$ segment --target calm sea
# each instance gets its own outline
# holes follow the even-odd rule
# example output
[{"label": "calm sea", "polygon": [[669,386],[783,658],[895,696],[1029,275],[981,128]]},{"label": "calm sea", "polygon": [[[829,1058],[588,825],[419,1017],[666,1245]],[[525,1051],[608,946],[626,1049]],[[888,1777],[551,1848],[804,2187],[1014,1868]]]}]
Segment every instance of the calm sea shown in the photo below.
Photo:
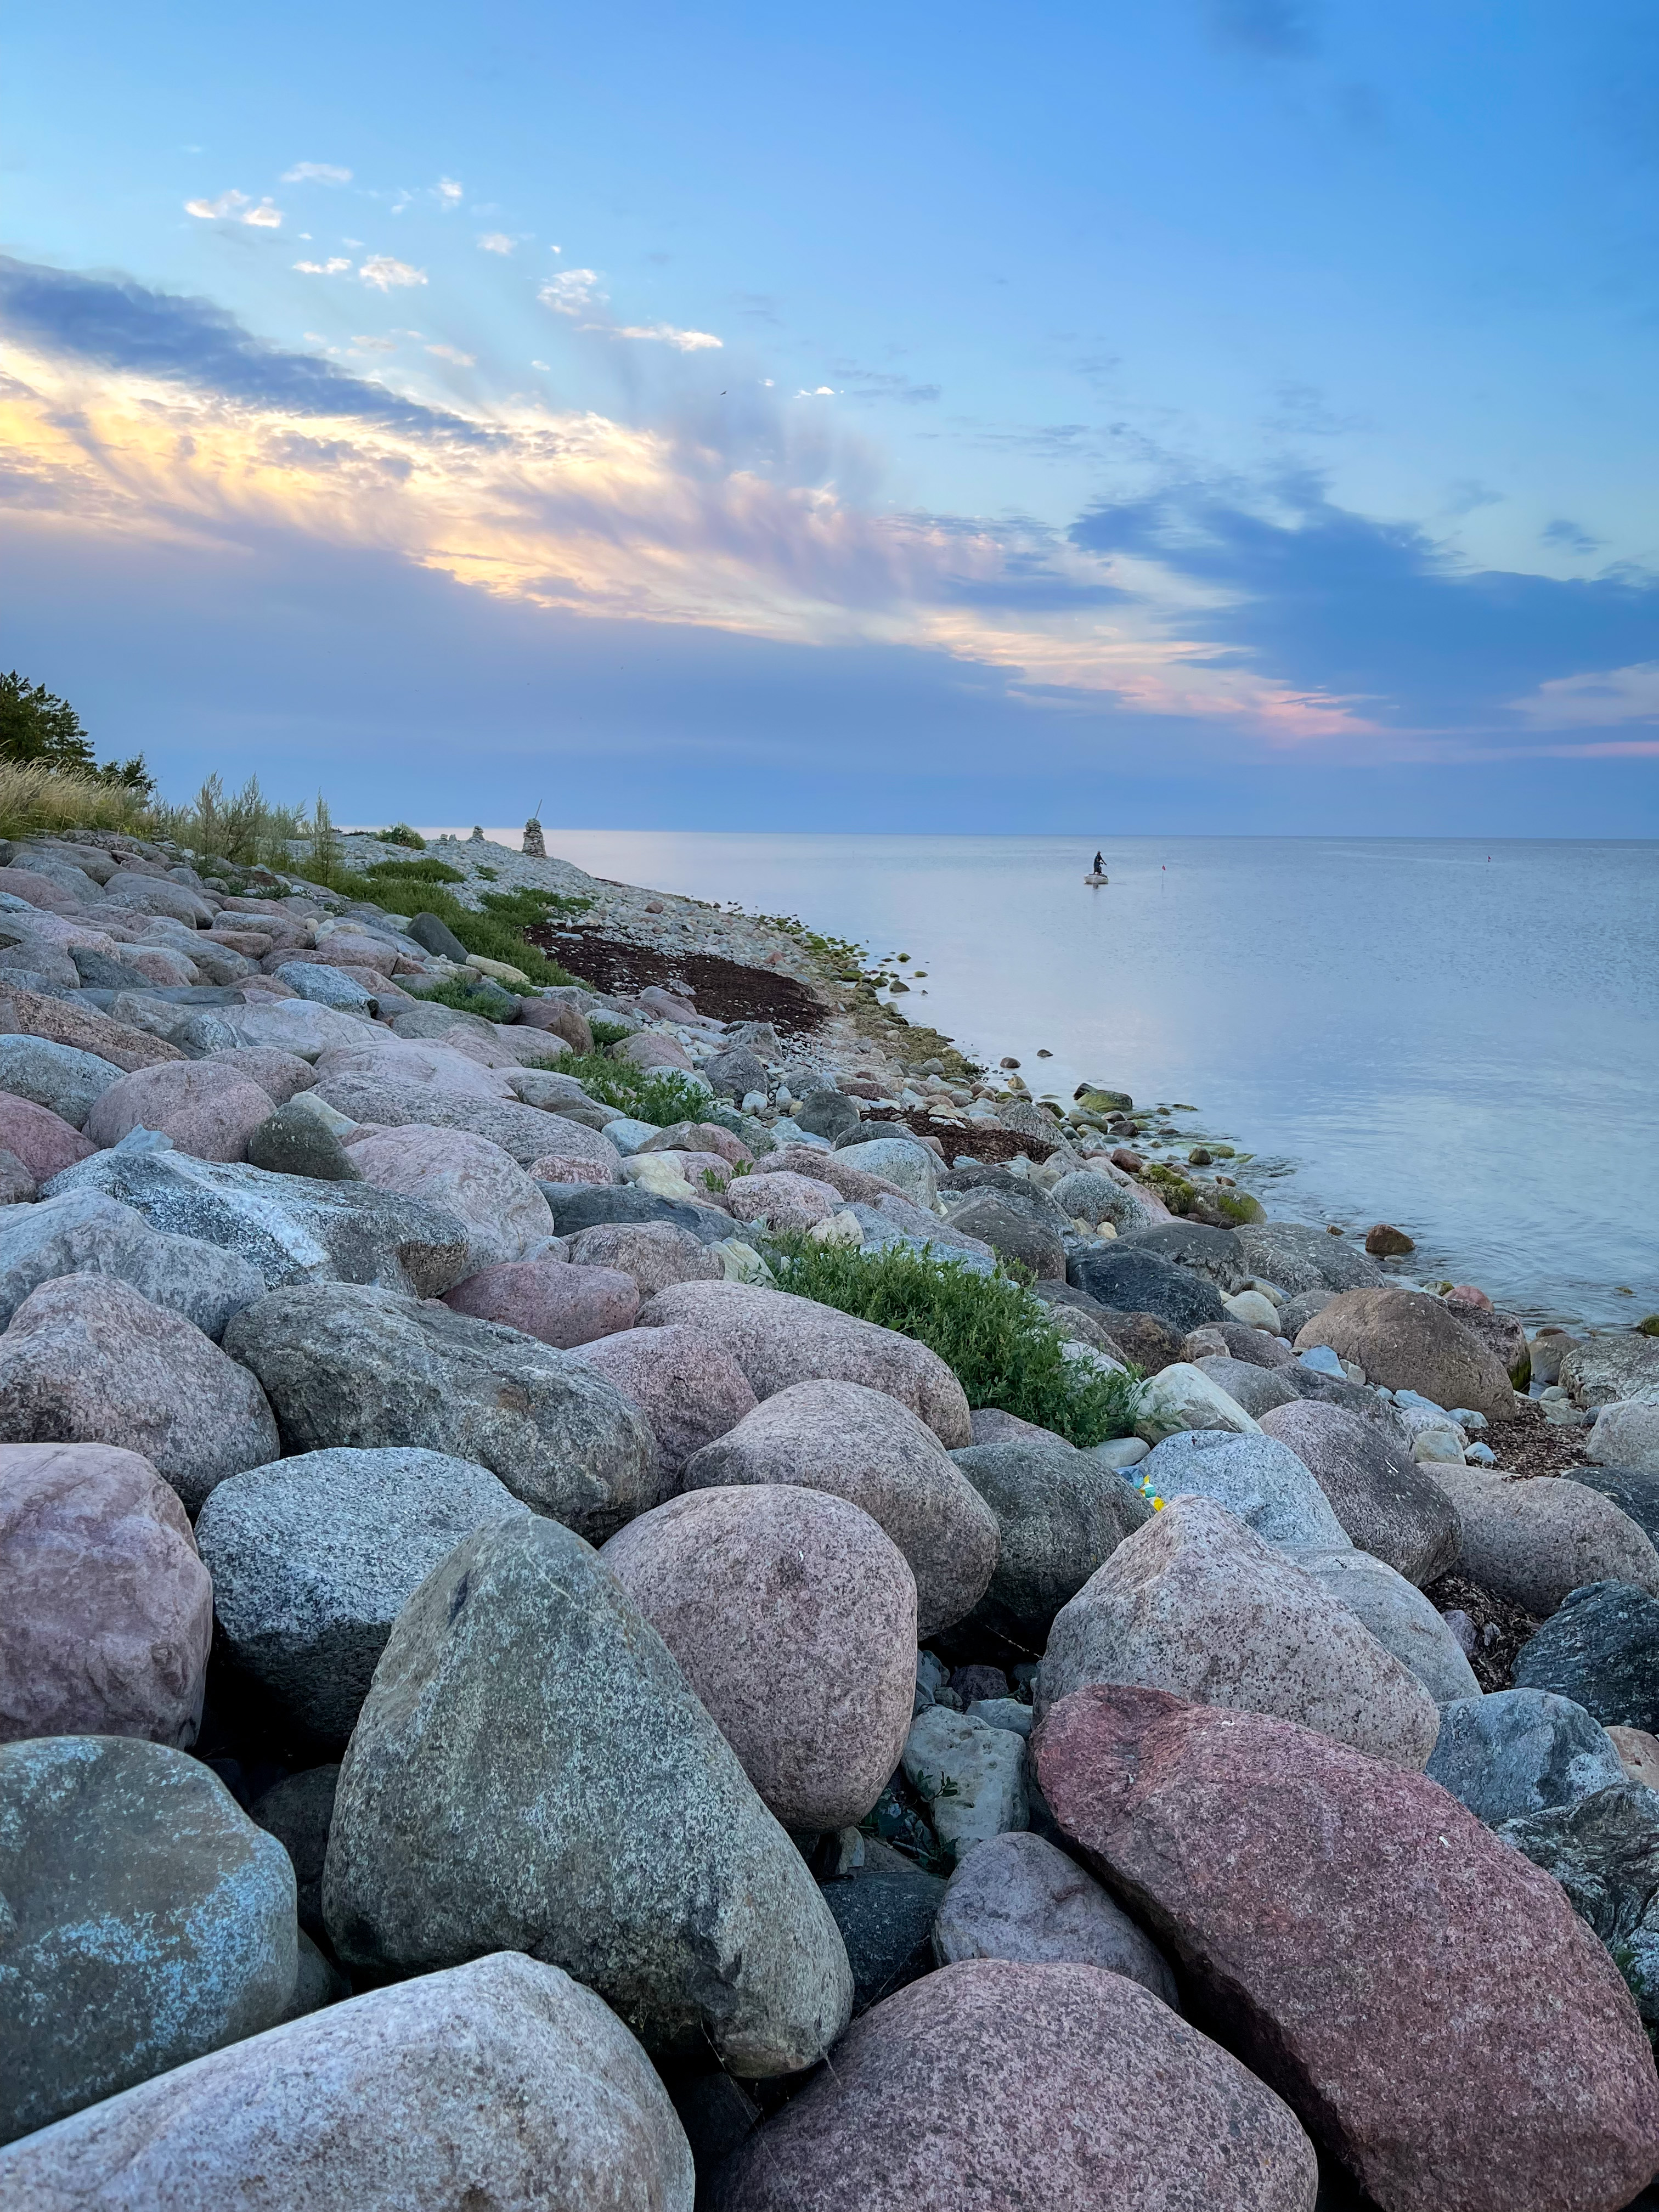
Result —
[{"label": "calm sea", "polygon": [[1659,842],[1129,838],[1107,847],[1108,888],[1083,885],[1093,845],[1055,839],[548,831],[548,848],[596,874],[802,918],[926,972],[903,1006],[981,1059],[1016,1055],[1031,1087],[1067,1096],[1085,1078],[1132,1091],[1138,1102],[1190,1101],[1192,1127],[1257,1155],[1240,1176],[1279,1215],[1357,1230],[1386,1218],[1417,1238],[1423,1272],[1474,1281],[1529,1318],[1620,1322],[1659,1308]]}]

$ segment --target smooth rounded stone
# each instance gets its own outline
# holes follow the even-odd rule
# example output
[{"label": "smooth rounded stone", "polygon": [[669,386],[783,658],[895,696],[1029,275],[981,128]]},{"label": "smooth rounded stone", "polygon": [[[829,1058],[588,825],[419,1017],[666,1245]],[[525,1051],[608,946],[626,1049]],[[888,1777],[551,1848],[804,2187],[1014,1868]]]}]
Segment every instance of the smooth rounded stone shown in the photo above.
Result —
[{"label": "smooth rounded stone", "polygon": [[67,1170],[47,1188],[49,1197],[70,1189],[99,1191],[133,1207],[156,1228],[236,1253],[252,1265],[270,1288],[310,1279],[370,1284],[419,1297],[434,1296],[449,1288],[470,1270],[466,1226],[444,1208],[364,1185],[304,1179],[248,1166],[200,1161],[171,1149],[126,1149],[125,1145]]},{"label": "smooth rounded stone", "polygon": [[1026,1829],[1030,1815],[1024,1740],[1017,1734],[935,1702],[915,1715],[903,1744],[902,1769],[914,1790],[927,1802],[929,1820],[946,1853],[957,1861],[978,1844],[1006,1831]]},{"label": "smooth rounded stone", "polygon": [[1340,1549],[1296,1550],[1292,1554],[1297,1565],[1332,1597],[1350,1609],[1378,1642],[1419,1679],[1438,1705],[1480,1695],[1480,1686],[1465,1652],[1443,1616],[1419,1589],[1379,1558],[1349,1544]]},{"label": "smooth rounded stone", "polygon": [[938,1195],[939,1165],[936,1154],[907,1136],[878,1136],[856,1145],[854,1162],[860,1173],[887,1182],[914,1203],[933,1212]]},{"label": "smooth rounded stone", "polygon": [[1280,1327],[1279,1309],[1273,1301],[1257,1290],[1246,1289],[1226,1297],[1224,1301],[1229,1313],[1234,1320],[1276,1337]]},{"label": "smooth rounded stone", "polygon": [[692,1491],[641,1516],[606,1543],[600,1559],[668,1646],[772,1814],[789,1830],[816,1831],[856,1825],[873,1807],[903,1752],[914,1700],[916,1617],[915,1584],[902,1555],[869,1516],[843,1498],[783,1485]]},{"label": "smooth rounded stone", "polygon": [[604,1186],[569,1185],[543,1180],[542,1188],[554,1216],[556,1234],[573,1237],[592,1226],[664,1223],[684,1228],[704,1243],[720,1243],[733,1235],[732,1218],[722,1209],[712,1206],[662,1200],[635,1186],[617,1183]]},{"label": "smooth rounded stone", "polygon": [[1613,2212],[1642,2190],[1659,2163],[1659,2086],[1641,2024],[1618,1970],[1554,1884],[1424,1775],[1385,1765],[1290,1721],[1190,1704],[1152,1689],[1091,1686],[1055,1706],[1035,1739],[1041,1786],[1061,1827],[1178,1964],[1194,2019],[1218,2021],[1369,2197],[1396,2212]]},{"label": "smooth rounded stone", "polygon": [[75,1274],[42,1284],[20,1304],[0,1342],[0,1442],[114,1444],[142,1454],[193,1510],[225,1476],[275,1456],[279,1444],[272,1413],[256,1381],[185,1318],[151,1303],[123,1282],[93,1274]]},{"label": "smooth rounded stone", "polygon": [[1281,1333],[1293,1343],[1296,1336],[1307,1322],[1328,1306],[1339,1293],[1334,1290],[1322,1286],[1295,1293],[1285,1299],[1279,1310]]},{"label": "smooth rounded stone", "polygon": [[226,1350],[258,1378],[268,1393],[288,1455],[332,1447],[416,1446],[485,1466],[525,1503],[599,1539],[658,1500],[661,1490],[654,1442],[639,1409],[594,1369],[516,1330],[368,1286],[319,1282],[273,1292],[237,1316],[226,1333]]},{"label": "smooth rounded stone", "polygon": [[82,1128],[97,1099],[123,1077],[124,1071],[90,1052],[33,1036],[0,1034],[0,1090],[46,1109],[76,1129]]},{"label": "smooth rounded stone", "polygon": [[1335,1297],[1298,1330],[1294,1345],[1298,1353],[1322,1346],[1360,1365],[1370,1383],[1417,1391],[1442,1407],[1474,1409],[1493,1420],[1512,1418],[1515,1392],[1498,1357],[1463,1329],[1440,1300],[1423,1293],[1390,1288],[1351,1291]]},{"label": "smooth rounded stone", "polygon": [[610,1267],[578,1265],[565,1260],[535,1258],[487,1266],[446,1293],[444,1302],[453,1311],[512,1328],[559,1350],[570,1349],[632,1328],[639,1309],[639,1291],[632,1277]]},{"label": "smooth rounded stone", "polygon": [[1604,1729],[1581,1705],[1549,1692],[1513,1688],[1450,1704],[1443,1709],[1440,1735],[1425,1771],[1490,1827],[1549,1808],[1565,1805],[1625,1780],[1616,1749]]},{"label": "smooth rounded stone", "polygon": [[1540,1620],[1553,1613],[1571,1592],[1593,1582],[1629,1583],[1659,1596],[1659,1553],[1643,1529],[1602,1492],[1568,1479],[1552,1477],[1512,1480],[1476,1468],[1437,1464],[1433,1479],[1445,1490],[1462,1519],[1462,1570],[1494,1594]]},{"label": "smooth rounded stone", "polygon": [[694,1327],[725,1345],[743,1368],[760,1401],[797,1382],[822,1380],[855,1382],[882,1391],[908,1407],[927,1424],[947,1448],[967,1442],[971,1431],[965,1395],[955,1375],[938,1355],[915,1340],[793,1294],[741,1283],[693,1281],[670,1285],[641,1305],[638,1325],[649,1328],[673,1322]]},{"label": "smooth rounded stone", "polygon": [[44,1183],[69,1166],[91,1156],[96,1147],[58,1114],[12,1093],[0,1091],[0,1146],[20,1160],[38,1183]]},{"label": "smooth rounded stone", "polygon": [[1053,1431],[997,1407],[975,1408],[970,1417],[972,1444],[976,1445],[1023,1439],[1073,1449],[1067,1439]]},{"label": "smooth rounded stone", "polygon": [[832,1188],[796,1173],[766,1171],[733,1180],[725,1186],[724,1202],[737,1220],[746,1224],[760,1224],[778,1232],[809,1229],[838,1210],[842,1201]]},{"label": "smooth rounded stone", "polygon": [[1179,1219],[1124,1234],[1124,1247],[1177,1264],[1208,1280],[1224,1296],[1237,1292],[1253,1271],[1247,1263],[1237,1236],[1229,1230]]},{"label": "smooth rounded stone", "polygon": [[1274,1410],[1299,1402],[1299,1393],[1278,1369],[1232,1357],[1211,1354],[1190,1362],[1235,1404],[1260,1423]]},{"label": "smooth rounded stone", "polygon": [[1583,1706],[1604,1727],[1618,1725],[1659,1733],[1659,1603],[1646,1589],[1613,1580],[1592,1583],[1570,1593],[1559,1609],[1521,1648],[1511,1674],[1515,1686],[1552,1691]]},{"label": "smooth rounded stone", "polygon": [[249,1818],[283,1844],[293,1864],[295,1876],[298,1917],[301,1929],[316,1942],[326,1942],[321,1894],[326,1849],[340,1768],[337,1763],[327,1763],[287,1775],[264,1792],[249,1808]]},{"label": "smooth rounded stone", "polygon": [[632,1277],[642,1301],[674,1282],[722,1279],[721,1261],[692,1233],[667,1222],[600,1224],[580,1231],[572,1242],[569,1258],[575,1265],[617,1270]]},{"label": "smooth rounded stone", "polygon": [[1590,1460],[1638,1474],[1659,1476],[1659,1390],[1651,1399],[1619,1401],[1601,1408],[1584,1447]]},{"label": "smooth rounded stone", "polygon": [[818,1087],[809,1091],[794,1115],[799,1126],[808,1133],[823,1138],[834,1145],[859,1128],[860,1117],[856,1102],[838,1090]]},{"label": "smooth rounded stone", "polygon": [[133,1736],[185,1749],[198,1738],[212,1630],[212,1590],[179,1498],[138,1453],[101,1443],[0,1445],[0,1741],[64,1735]]},{"label": "smooth rounded stone", "polygon": [[347,1048],[361,1044],[369,1027],[363,1018],[297,998],[260,998],[256,1003],[251,997],[246,1004],[221,1006],[210,1014],[191,1018],[182,1024],[177,1036],[181,1044],[198,1041],[208,1052],[217,1052],[238,1047],[264,1047],[314,1063],[331,1047]]},{"label": "smooth rounded stone", "polygon": [[1151,1517],[1152,1509],[1137,1487],[1094,1456],[1056,1438],[1048,1442],[1032,1437],[971,1446],[951,1454],[957,1468],[988,1505],[997,1523],[999,1542],[995,1566],[986,1593],[958,1632],[969,1641],[979,1629],[1012,1647],[1015,1658],[1039,1656],[1054,1617],[1130,1533]]},{"label": "smooth rounded stone", "polygon": [[1235,1437],[1217,1430],[1183,1431],[1163,1440],[1138,1468],[1136,1475],[1149,1495],[1171,1499],[1192,1493],[1224,1506],[1267,1543],[1284,1547],[1340,1548],[1348,1540],[1322,1489],[1302,1461],[1284,1444],[1267,1436]]},{"label": "smooth rounded stone", "polygon": [[1659,1473],[1649,1474],[1624,1468],[1580,1464],[1573,1468],[1571,1479],[1607,1497],[1645,1532],[1659,1550]]},{"label": "smooth rounded stone", "polygon": [[519,1001],[520,1021],[526,1028],[557,1036],[576,1054],[584,1054],[594,1049],[591,1026],[587,1017],[575,1003],[556,998],[532,998]]},{"label": "smooth rounded stone", "polygon": [[301,999],[354,1012],[371,1014],[376,1011],[379,1000],[343,969],[319,960],[302,961],[296,959],[284,962],[270,971],[277,981],[287,984]]},{"label": "smooth rounded stone", "polygon": [[[470,1097],[503,1103],[512,1097],[504,1072],[485,1063],[498,1057],[492,1050],[479,1048],[471,1036],[449,1041],[400,1038],[372,1024],[360,1024],[355,1041],[330,1048],[319,1057],[317,1066],[319,1089],[338,1081],[361,1080],[402,1097]],[[417,1112],[402,1118],[426,1124],[428,1116]],[[376,1121],[382,1117],[365,1113],[355,1118]]]},{"label": "smooth rounded stone", "polygon": [[1153,1314],[1105,1307],[1091,1299],[1091,1310],[1128,1361],[1140,1367],[1146,1376],[1152,1376],[1183,1359],[1183,1332],[1176,1330]]},{"label": "smooth rounded stone", "polygon": [[[1111,1244],[1072,1254],[1067,1270],[1068,1280],[1101,1304],[1115,1310],[1150,1313],[1183,1337],[1193,1328],[1224,1317],[1220,1291],[1209,1279],[1121,1237]],[[1117,1337],[1109,1322],[1104,1325]]]},{"label": "smooth rounded stone", "polygon": [[863,1144],[832,1152],[801,1145],[783,1145],[766,1156],[768,1172],[787,1170],[830,1184],[848,1202],[877,1204],[884,1197],[901,1195],[896,1186],[883,1176],[865,1172],[857,1165],[866,1148]]},{"label": "smooth rounded stone", "polygon": [[1351,1541],[1386,1562],[1415,1584],[1423,1587],[1456,1565],[1462,1542],[1461,1518],[1443,1488],[1425,1472],[1382,1424],[1337,1406],[1300,1401],[1261,1416],[1263,1433],[1288,1448],[1312,1473]]},{"label": "smooth rounded stone", "polygon": [[210,1062],[242,1074],[264,1091],[276,1107],[286,1104],[289,1099],[313,1086],[318,1078],[312,1065],[297,1055],[269,1047],[232,1047],[207,1056]]},{"label": "smooth rounded stone", "polygon": [[1001,1260],[1026,1268],[1039,1279],[1064,1280],[1066,1271],[1066,1249],[1059,1235],[1003,1203],[994,1194],[951,1213],[952,1226],[990,1246]]},{"label": "smooth rounded stone", "polygon": [[178,1151],[200,1158],[222,1162],[240,1161],[245,1156],[249,1138],[271,1111],[269,1094],[248,1077],[209,1060],[167,1063],[125,1073],[95,1101],[86,1121],[87,1134],[100,1146],[113,1146],[131,1130],[140,1127],[166,1133]]},{"label": "smooth rounded stone", "polygon": [[559,1964],[607,2001],[653,2053],[706,2054],[744,2078],[797,2071],[822,2057],[848,2017],[852,1983],[840,1937],[802,1859],[765,1808],[669,1650],[589,1547],[557,1522],[527,1514],[469,1537],[422,1586],[395,1625],[342,1767],[324,1881],[326,1923],[342,1960],[380,1972],[427,1972],[497,1944]]},{"label": "smooth rounded stone", "polygon": [[348,1133],[343,1141],[352,1163],[367,1182],[380,1189],[424,1200],[453,1213],[466,1224],[474,1266],[487,1268],[519,1260],[554,1233],[552,1216],[537,1183],[499,1146],[466,1131],[407,1125],[398,1129]]},{"label": "smooth rounded stone", "polygon": [[1395,1765],[1421,1768],[1434,1747],[1440,1711],[1423,1684],[1383,1647],[1348,1607],[1224,1507],[1202,1496],[1178,1496],[1126,1541],[1054,1620],[1034,1700],[1038,1717],[1085,1684],[1133,1684],[1219,1706],[1291,1719]]},{"label": "smooth rounded stone", "polygon": [[185,884],[169,878],[150,876],[121,866],[106,881],[103,891],[106,902],[125,906],[136,912],[171,919],[195,927],[210,927],[215,918],[214,909]]},{"label": "smooth rounded stone", "polygon": [[957,1864],[933,1926],[933,1954],[942,1967],[987,1958],[1027,1965],[1071,1963],[1125,1975],[1178,2012],[1180,2008],[1174,1975],[1155,1945],[1091,1875],[1050,1842],[1029,1832],[1008,1832],[976,1845]]},{"label": "smooth rounded stone", "polygon": [[646,1073],[665,1071],[691,1073],[694,1064],[685,1048],[674,1038],[661,1031],[643,1030],[636,1032],[610,1048],[610,1056],[629,1063]]},{"label": "smooth rounded stone", "polygon": [[0,1746],[0,1893],[8,1905],[6,1942],[0,1948],[0,2142],[7,2142],[281,2020],[293,1996],[298,1968],[294,1875],[285,1851],[244,1814],[213,1771],[182,1751],[122,1735],[59,1735]]},{"label": "smooth rounded stone", "polygon": [[1615,1725],[1606,1731],[1613,1745],[1626,1778],[1659,1792],[1659,1739],[1644,1729]]},{"label": "smooth rounded stone", "polygon": [[0,893],[15,897],[32,908],[38,908],[44,912],[68,915],[79,914],[82,907],[91,902],[40,873],[39,870],[9,865],[0,866]]},{"label": "smooth rounded stone", "polygon": [[1577,1913],[1604,1942],[1619,1966],[1650,2035],[1659,2025],[1659,1795],[1621,1773],[1617,1781],[1589,1794],[1509,1820],[1498,1832],[1561,1885]]},{"label": "smooth rounded stone", "polygon": [[1111,1224],[1121,1235],[1152,1226],[1147,1211],[1127,1180],[1122,1182],[1096,1169],[1073,1170],[1056,1182],[1049,1195],[1066,1219],[1083,1219],[1094,1227],[1103,1222]]},{"label": "smooth rounded stone", "polygon": [[[1314,2149],[1288,2108],[1237,2061],[1127,1976],[1087,1966],[981,1960],[951,1965],[900,1990],[861,2017],[835,2054],[834,2063],[737,2149],[715,2178],[712,2212],[1000,2212],[1038,2204],[1053,2212],[1203,2207],[1206,2212],[1313,2212],[1318,2178]],[[1158,2083],[1156,2125],[1125,2084]]]},{"label": "smooth rounded stone", "polygon": [[501,1950],[451,1970],[368,1993],[220,2051],[0,2154],[0,2194],[20,2212],[692,2212],[694,2180],[690,2151],[664,2087],[633,2037],[601,2000],[556,1967]]},{"label": "smooth rounded stone", "polygon": [[529,1163],[526,1171],[543,1187],[543,1194],[551,1206],[555,1201],[555,1190],[548,1186],[605,1187],[611,1182],[611,1173],[604,1163],[592,1159],[576,1158],[556,1150],[544,1154]]},{"label": "smooth rounded stone", "polygon": [[213,1613],[222,1659],[258,1688],[281,1721],[323,1748],[341,1749],[348,1740],[393,1622],[420,1583],[467,1534],[519,1510],[512,1493],[485,1468],[437,1452],[406,1449],[321,1449],[248,1469],[222,1484],[204,1506],[197,1525],[197,1542],[212,1581]]},{"label": "smooth rounded stone", "polygon": [[1382,1286],[1389,1281],[1386,1271],[1350,1239],[1331,1237],[1325,1231],[1296,1224],[1272,1221],[1245,1224],[1235,1232],[1248,1272],[1290,1294],[1323,1293]]},{"label": "smooth rounded stone", "polygon": [[15,1213],[0,1213],[0,1327],[8,1323],[25,1298],[44,1282],[75,1274],[99,1274],[123,1281],[153,1304],[173,1310],[216,1340],[233,1314],[264,1293],[258,1271],[234,1253],[157,1231],[137,1212],[94,1191],[76,1191],[46,1198]]},{"label": "smooth rounded stone", "polygon": [[1175,1361],[1146,1379],[1135,1406],[1136,1434],[1153,1447],[1174,1435],[1202,1431],[1248,1436],[1260,1432],[1257,1421],[1203,1369],[1188,1361]]},{"label": "smooth rounded stone", "polygon": [[604,1134],[569,1118],[521,1103],[509,1097],[475,1095],[433,1082],[409,1082],[390,1073],[354,1072],[326,1075],[316,1087],[325,1101],[355,1121],[392,1127],[411,1124],[467,1130],[499,1146],[526,1170],[550,1152],[593,1162],[607,1169],[614,1180],[620,1177],[623,1157]]},{"label": "smooth rounded stone", "polygon": [[641,1409],[656,1439],[662,1497],[680,1486],[686,1463],[753,1412],[757,1401],[743,1370],[723,1347],[693,1328],[671,1325],[653,1329],[629,1328],[575,1346],[574,1355],[596,1368]]},{"label": "smooth rounded stone", "polygon": [[[683,1480],[687,1491],[727,1486],[785,1484],[842,1497],[868,1513],[904,1555],[916,1580],[919,1634],[924,1638],[963,1618],[984,1595],[998,1559],[999,1533],[994,1516],[924,1422],[895,1398],[854,1382],[823,1381],[799,1383],[777,1392],[687,1460]],[[657,1331],[635,1332],[645,1341]]]},{"label": "smooth rounded stone", "polygon": [[304,1102],[311,1094],[303,1093],[293,1102],[276,1108],[250,1133],[246,1149],[249,1164],[269,1172],[328,1182],[362,1182],[365,1176],[336,1133]]},{"label": "smooth rounded stone", "polygon": [[767,1091],[771,1080],[765,1063],[746,1047],[734,1046],[713,1055],[703,1066],[703,1073],[716,1095],[738,1100],[752,1091]]},{"label": "smooth rounded stone", "polygon": [[1531,1376],[1531,1358],[1524,1325],[1519,1317],[1453,1293],[1444,1299],[1445,1307],[1462,1328],[1499,1360],[1515,1389],[1524,1392]]},{"label": "smooth rounded stone", "polygon": [[933,1919],[947,1891],[945,1880],[915,1869],[905,1870],[873,1870],[824,1883],[822,1895],[842,1935],[854,1979],[853,2016],[856,2018],[896,1990],[933,1971]]},{"label": "smooth rounded stone", "polygon": [[1659,1387],[1659,1338],[1632,1334],[1597,1335],[1577,1343],[1560,1361],[1559,1382],[1580,1409],[1594,1409],[1637,1396]]}]

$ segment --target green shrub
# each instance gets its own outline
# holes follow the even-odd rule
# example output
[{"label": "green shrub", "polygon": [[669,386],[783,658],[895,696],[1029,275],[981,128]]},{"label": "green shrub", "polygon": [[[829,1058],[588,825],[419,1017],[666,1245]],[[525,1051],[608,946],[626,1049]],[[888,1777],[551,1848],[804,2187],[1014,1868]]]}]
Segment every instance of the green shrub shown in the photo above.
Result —
[{"label": "green shrub", "polygon": [[623,1114],[664,1128],[683,1121],[716,1121],[721,1112],[710,1091],[676,1071],[642,1071],[629,1061],[612,1060],[601,1049],[587,1054],[568,1054],[556,1063],[560,1072],[574,1077],[593,1098]]},{"label": "green shrub", "polygon": [[765,1251],[780,1287],[915,1339],[934,1351],[957,1376],[971,1408],[994,1407],[1058,1433],[1082,1448],[1131,1433],[1140,1396],[1141,1371],[1103,1374],[1066,1356],[1068,1341],[1042,1303],[1000,1267],[992,1276],[971,1272],[942,1249],[925,1255],[900,1245],[872,1251],[816,1244],[803,1235],[769,1239]]},{"label": "green shrub", "polygon": [[438,980],[412,976],[401,979],[399,988],[423,1002],[441,1005],[494,1022],[510,1021],[516,1017],[516,1000],[526,993],[479,975],[474,981],[458,975]]},{"label": "green shrub", "polygon": [[526,939],[524,930],[544,924],[551,914],[579,910],[591,902],[532,890],[483,894],[481,910],[464,907],[446,886],[465,880],[464,875],[429,854],[409,862],[380,861],[369,869],[343,868],[325,846],[321,861],[314,858],[293,865],[294,872],[347,896],[377,904],[386,911],[407,917],[428,911],[444,921],[468,952],[519,968],[531,986],[572,985],[580,980]]},{"label": "green shrub", "polygon": [[589,1026],[596,1048],[601,1050],[623,1041],[627,1036],[633,1033],[628,1024],[606,1020],[601,1017],[589,1016]]},{"label": "green shrub", "polygon": [[425,851],[426,841],[420,834],[406,823],[399,823],[376,834],[380,842],[392,844],[417,851]]}]

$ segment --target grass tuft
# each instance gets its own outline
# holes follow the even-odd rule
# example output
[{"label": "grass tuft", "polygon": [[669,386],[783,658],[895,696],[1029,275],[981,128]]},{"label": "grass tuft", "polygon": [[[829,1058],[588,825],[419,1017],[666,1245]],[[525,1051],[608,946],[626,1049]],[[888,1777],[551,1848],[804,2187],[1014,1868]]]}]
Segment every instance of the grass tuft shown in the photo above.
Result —
[{"label": "grass tuft", "polygon": [[0,762],[0,834],[13,839],[64,833],[75,829],[125,831],[142,837],[153,833],[153,818],[143,793],[89,775],[52,770],[38,763]]},{"label": "grass tuft", "polygon": [[588,1054],[568,1054],[556,1063],[560,1072],[574,1077],[593,1098],[623,1114],[664,1128],[683,1121],[720,1121],[726,1125],[718,1103],[707,1089],[674,1071],[641,1071],[628,1061],[613,1060],[601,1048]]}]

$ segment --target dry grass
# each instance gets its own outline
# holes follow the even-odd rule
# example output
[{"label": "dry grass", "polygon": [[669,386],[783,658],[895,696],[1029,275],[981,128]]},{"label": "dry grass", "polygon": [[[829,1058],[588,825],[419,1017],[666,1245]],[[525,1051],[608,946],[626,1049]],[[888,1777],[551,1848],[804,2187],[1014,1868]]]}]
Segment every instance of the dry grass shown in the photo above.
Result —
[{"label": "dry grass", "polygon": [[106,830],[145,835],[152,827],[151,811],[142,795],[128,788],[78,775],[52,771],[39,763],[19,763],[0,761],[0,835],[14,839],[64,833],[75,829]]}]

